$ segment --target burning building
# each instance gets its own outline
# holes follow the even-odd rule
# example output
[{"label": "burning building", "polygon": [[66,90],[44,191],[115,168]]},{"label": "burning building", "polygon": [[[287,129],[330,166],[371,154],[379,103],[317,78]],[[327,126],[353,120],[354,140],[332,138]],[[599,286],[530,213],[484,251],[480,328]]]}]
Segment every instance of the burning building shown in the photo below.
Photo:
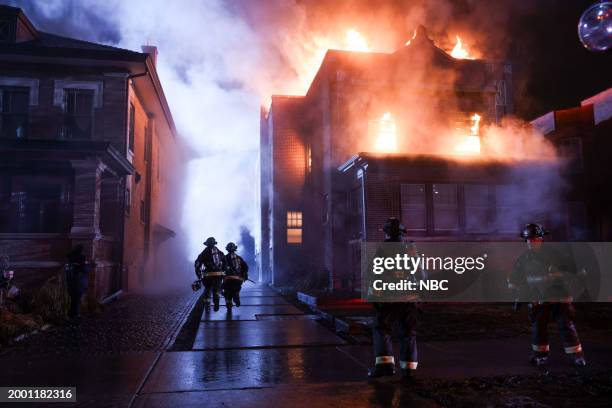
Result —
[{"label": "burning building", "polygon": [[0,6],[0,95],[2,115],[0,125],[0,254],[9,256],[21,285],[35,287],[60,269],[70,248],[81,243],[88,257],[97,263],[89,280],[89,297],[100,301],[122,290],[138,288],[163,278],[163,260],[175,253],[172,242],[178,220],[167,197],[180,196],[179,183],[169,181],[169,172],[180,175],[182,154],[172,116],[156,71],[156,47],[144,47],[141,53],[64,37],[39,31],[19,8]]},{"label": "burning building", "polygon": [[[481,161],[480,155],[489,148],[480,134],[480,126],[496,124],[513,111],[511,65],[506,61],[473,59],[464,51],[446,52],[435,45],[421,26],[404,46],[392,53],[329,50],[305,96],[273,96],[270,109],[261,113],[261,247],[258,255],[263,279],[278,285],[306,279],[328,286],[338,287],[360,241],[381,239],[381,233],[377,230],[388,216],[400,216],[405,224],[415,226],[418,237],[451,236],[458,240],[465,233],[479,234],[484,231],[470,231],[463,215],[464,206],[456,203],[466,195],[466,189],[454,179],[465,177],[460,183],[476,183],[488,173],[504,173],[496,164],[483,164],[475,169],[469,164],[471,160]],[[494,191],[476,186],[468,188],[469,206],[488,206]],[[368,192],[348,180],[375,170],[388,168],[368,178]],[[399,170],[408,175],[405,186],[385,172]],[[440,203],[440,208],[431,208],[433,202]]]}]

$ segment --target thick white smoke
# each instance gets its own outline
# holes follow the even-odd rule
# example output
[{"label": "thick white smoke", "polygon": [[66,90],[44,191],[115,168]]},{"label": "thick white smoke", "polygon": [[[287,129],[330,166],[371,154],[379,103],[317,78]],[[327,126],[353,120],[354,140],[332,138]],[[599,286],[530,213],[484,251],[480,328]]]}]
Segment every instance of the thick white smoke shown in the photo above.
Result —
[{"label": "thick white smoke", "polygon": [[110,45],[140,51],[140,46],[147,43],[158,47],[157,69],[180,135],[198,158],[189,161],[184,197],[168,197],[180,204],[176,209],[182,212],[182,225],[187,237],[185,255],[192,259],[201,249],[203,240],[208,236],[215,236],[223,246],[229,241],[240,241],[240,228],[243,224],[253,231],[255,212],[255,165],[258,154],[260,94],[246,83],[251,72],[261,63],[258,38],[240,18],[229,14],[225,5],[218,1],[210,0],[205,2],[194,0],[179,1],[151,0],[128,1],[114,0],[92,0],[80,1],[44,0],[34,2],[14,2],[19,6],[34,11],[34,23],[39,29],[53,31],[60,22],[71,25],[71,31],[60,33],[94,41],[104,41],[104,33],[116,31],[117,40],[106,40]]}]

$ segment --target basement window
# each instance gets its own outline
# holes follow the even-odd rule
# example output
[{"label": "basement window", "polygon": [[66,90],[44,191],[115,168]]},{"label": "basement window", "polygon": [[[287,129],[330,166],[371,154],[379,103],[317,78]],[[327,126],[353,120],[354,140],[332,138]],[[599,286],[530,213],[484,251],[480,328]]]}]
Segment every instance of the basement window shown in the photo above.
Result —
[{"label": "basement window", "polygon": [[302,211],[287,211],[287,243],[292,244],[302,244]]}]

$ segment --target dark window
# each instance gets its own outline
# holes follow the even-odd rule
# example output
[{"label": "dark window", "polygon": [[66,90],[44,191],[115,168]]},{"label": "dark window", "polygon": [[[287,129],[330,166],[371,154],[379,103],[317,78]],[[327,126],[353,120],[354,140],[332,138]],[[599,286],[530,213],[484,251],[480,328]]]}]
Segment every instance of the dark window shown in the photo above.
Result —
[{"label": "dark window", "polygon": [[131,194],[130,189],[126,189],[125,192],[125,209],[126,215],[130,215],[131,211]]},{"label": "dark window", "polygon": [[456,184],[433,184],[432,188],[433,196],[433,205],[434,227],[435,231],[452,231],[458,229],[458,211],[457,188]]},{"label": "dark window", "polygon": [[13,25],[11,21],[9,20],[0,20],[0,42],[9,42],[13,41],[14,34]]},{"label": "dark window", "polygon": [[65,114],[64,137],[68,139],[90,139],[92,135],[93,125],[93,109],[94,93],[92,90],[70,89],[65,89]]},{"label": "dark window", "polygon": [[2,116],[0,125],[2,138],[25,138],[27,135],[28,113],[29,105],[29,88],[25,87],[4,87],[0,89],[0,99]]},{"label": "dark window", "polygon": [[130,151],[134,152],[135,140],[135,109],[134,105],[130,102],[129,113],[129,126],[128,143],[129,149]]},{"label": "dark window", "polygon": [[70,201],[69,186],[67,180],[55,177],[50,178],[29,176],[25,177],[19,176],[15,177],[4,177],[1,182],[0,191],[0,232],[23,233],[50,233],[65,232],[69,231],[72,215],[72,205]]},{"label": "dark window", "polygon": [[147,215],[147,211],[144,200],[141,200],[140,203],[140,221],[143,223],[147,223],[148,219]]},{"label": "dark window", "polygon": [[146,126],[144,128],[145,142],[145,146],[144,157],[145,161],[150,161],[151,159],[151,136],[148,132],[148,130]]},{"label": "dark window", "polygon": [[427,229],[426,210],[425,184],[401,184],[401,219],[403,224],[407,230],[416,231],[423,231]]},{"label": "dark window", "polygon": [[465,228],[467,233],[485,233],[489,232],[489,189],[487,185],[464,185],[465,205]]}]

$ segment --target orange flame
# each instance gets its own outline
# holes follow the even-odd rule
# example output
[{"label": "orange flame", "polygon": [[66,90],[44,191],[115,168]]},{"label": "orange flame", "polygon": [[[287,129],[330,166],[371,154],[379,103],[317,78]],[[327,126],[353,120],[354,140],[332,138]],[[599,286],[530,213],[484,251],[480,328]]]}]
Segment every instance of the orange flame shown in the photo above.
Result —
[{"label": "orange flame", "polygon": [[380,119],[375,121],[376,133],[375,150],[381,152],[395,152],[398,150],[397,145],[396,123],[390,112],[385,112]]},{"label": "orange flame", "polygon": [[457,34],[456,39],[456,43],[454,47],[451,51],[450,54],[453,58],[460,59],[475,59],[470,54],[466,44],[465,45]]},{"label": "orange flame", "polygon": [[465,154],[480,154],[481,150],[480,139],[480,124],[481,116],[476,113],[470,117],[471,121],[470,131],[470,135],[466,137],[462,142],[455,147],[455,151]]},{"label": "orange flame", "polygon": [[351,28],[347,30],[345,38],[345,44],[344,49],[350,51],[366,52],[370,52],[371,50],[366,39],[356,30]]}]

